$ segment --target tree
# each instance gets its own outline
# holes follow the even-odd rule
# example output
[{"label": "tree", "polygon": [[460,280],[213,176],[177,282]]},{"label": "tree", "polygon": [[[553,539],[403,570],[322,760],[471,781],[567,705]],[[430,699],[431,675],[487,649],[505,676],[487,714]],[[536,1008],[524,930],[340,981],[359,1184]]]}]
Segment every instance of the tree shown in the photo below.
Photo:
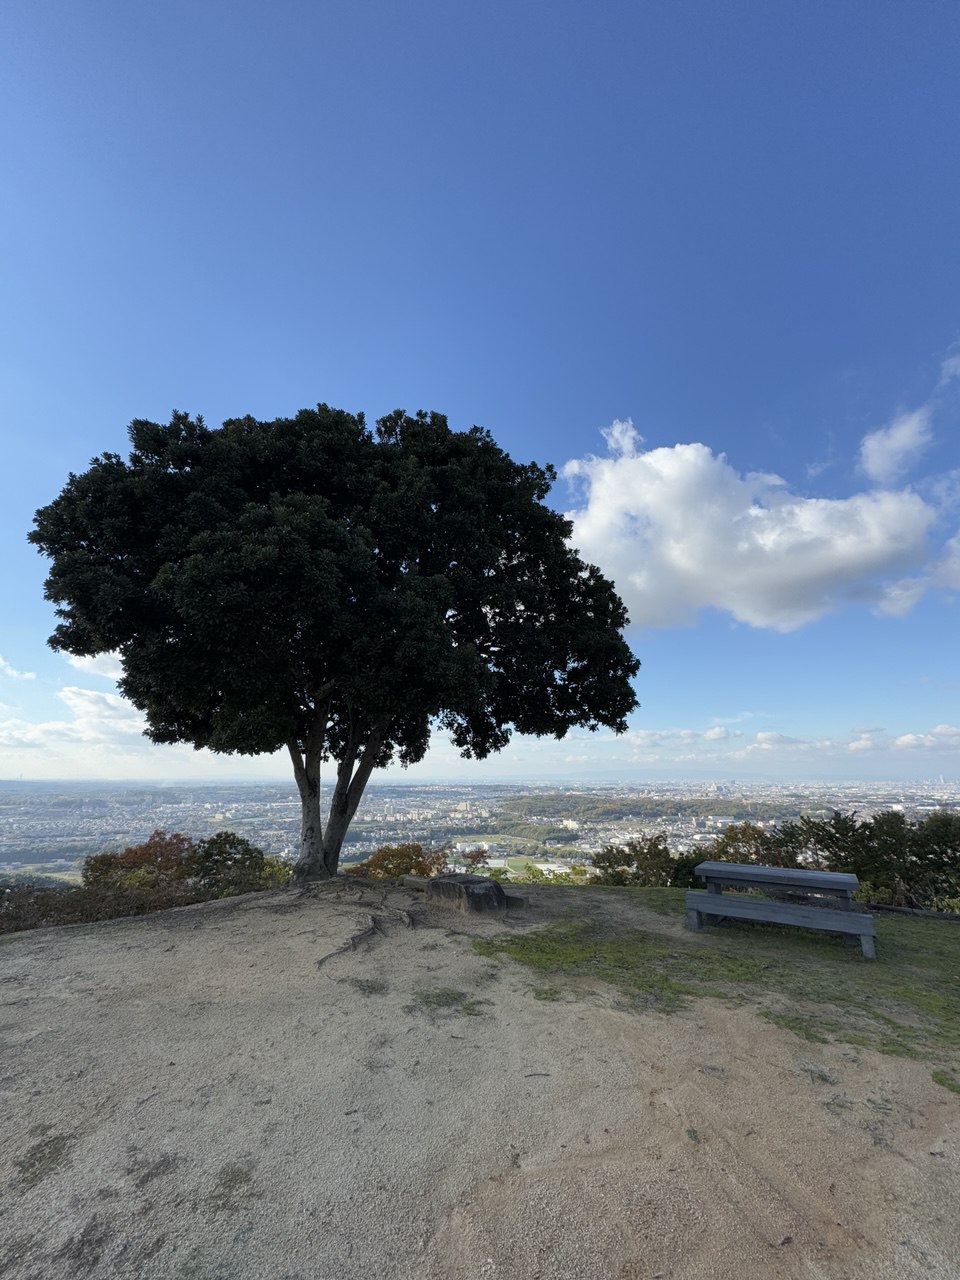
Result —
[{"label": "tree", "polygon": [[745,863],[749,862],[764,863],[768,844],[768,834],[760,827],[748,821],[737,823],[729,823],[703,851],[705,859]]},{"label": "tree", "polygon": [[[121,692],[145,714],[151,740],[251,755],[287,748],[303,805],[298,878],[335,875],[344,837],[373,768],[422,759],[434,725],[446,730],[465,757],[484,758],[519,733],[562,738],[573,725],[621,730],[636,701],[630,682],[639,665],[623,639],[626,610],[609,582],[569,546],[570,524],[543,502],[556,475],[550,467],[516,463],[479,427],[455,433],[441,414],[393,412],[368,431],[363,417],[321,405],[287,420],[230,419],[217,431],[179,411],[166,426],[138,419],[130,426],[130,459],[105,452],[36,515],[30,538],[53,561],[45,589],[61,620],[49,643],[76,656],[116,651],[122,663]],[[321,820],[321,765],[336,765],[329,814]]]},{"label": "tree", "polygon": [[198,842],[194,853],[188,864],[190,874],[197,889],[202,893],[224,897],[254,891],[271,883],[267,862],[262,850],[232,831],[221,831]]},{"label": "tree", "polygon": [[616,885],[668,886],[673,883],[675,863],[663,835],[659,834],[634,838],[627,841],[621,846],[607,846],[590,859],[597,872],[593,882],[597,884]]},{"label": "tree", "polygon": [[190,838],[177,831],[168,835],[163,829],[157,829],[141,844],[126,847],[120,854],[107,852],[90,856],[85,860],[82,871],[82,884],[87,887],[103,886],[114,887],[156,887],[167,886],[185,879],[190,874],[190,864],[196,853],[196,847]]}]

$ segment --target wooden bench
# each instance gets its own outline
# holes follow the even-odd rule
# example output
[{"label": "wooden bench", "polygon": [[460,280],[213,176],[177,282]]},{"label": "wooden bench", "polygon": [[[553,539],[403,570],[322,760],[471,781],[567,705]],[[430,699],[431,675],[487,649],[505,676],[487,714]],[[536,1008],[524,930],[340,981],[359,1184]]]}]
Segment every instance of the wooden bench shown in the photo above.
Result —
[{"label": "wooden bench", "polygon": [[[689,890],[686,894],[687,923],[693,929],[703,928],[705,917],[742,919],[785,924],[859,936],[863,956],[875,959],[874,929],[873,917],[856,909],[852,896],[859,884],[856,875],[720,862],[704,862],[695,867],[695,874],[705,882],[706,890]],[[760,890],[764,896],[759,897],[723,891],[731,888]]]}]

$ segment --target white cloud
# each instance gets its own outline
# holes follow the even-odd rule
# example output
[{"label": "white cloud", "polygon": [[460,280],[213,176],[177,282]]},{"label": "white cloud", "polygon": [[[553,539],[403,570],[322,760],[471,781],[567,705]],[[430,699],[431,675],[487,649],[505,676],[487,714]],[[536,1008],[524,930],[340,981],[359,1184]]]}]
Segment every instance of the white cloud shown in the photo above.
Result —
[{"label": "white cloud", "polygon": [[72,719],[37,722],[13,719],[0,722],[0,746],[23,748],[58,748],[64,745],[83,746],[128,745],[141,737],[145,723],[143,716],[118,695],[68,686],[58,691],[58,695],[72,714]]},{"label": "white cloud", "polygon": [[24,680],[32,680],[36,679],[36,672],[20,671],[15,668],[0,655],[0,673],[10,678]]},{"label": "white cloud", "polygon": [[893,767],[894,752],[914,751],[960,754],[960,728],[949,724],[939,724],[930,729],[904,733],[894,738],[881,727],[858,727],[847,734],[804,737],[792,736],[777,730],[761,730],[747,737],[739,733],[729,734],[719,726],[703,731],[673,728],[633,730],[627,735],[637,764],[664,763],[672,766],[694,763],[704,766],[720,767],[763,762],[763,768],[797,767],[801,760],[812,766],[828,768],[843,777],[844,762],[870,754],[876,760],[888,759]]},{"label": "white cloud", "polygon": [[960,378],[960,352],[955,352],[944,359],[941,365],[938,388],[942,388],[955,379]]},{"label": "white cloud", "polygon": [[933,576],[938,585],[953,589],[960,589],[960,533],[957,533],[945,544],[941,558],[934,567]]},{"label": "white cloud", "polygon": [[106,653],[93,656],[81,656],[67,655],[67,660],[71,666],[89,675],[99,676],[114,681],[118,680],[123,673],[119,655],[115,653]]},{"label": "white cloud", "polygon": [[195,777],[288,777],[288,762],[279,757],[242,758],[195,751],[189,744],[156,745],[142,735],[145,722],[141,714],[117,694],[67,685],[56,693],[69,714],[62,718],[36,721],[0,715],[0,772],[12,777],[22,772],[31,777],[65,778],[74,777],[113,779],[126,778],[159,779]]},{"label": "white cloud", "polygon": [[939,724],[926,733],[909,733],[901,735],[893,740],[893,746],[898,749],[917,750],[945,749],[954,750],[960,749],[960,727],[947,724]]},{"label": "white cloud", "polygon": [[960,589],[960,532],[945,543],[938,558],[934,561],[927,574],[898,580],[886,586],[878,606],[878,612],[894,616],[902,616],[910,610],[929,588],[938,587],[950,590]]},{"label": "white cloud", "polygon": [[887,426],[866,435],[861,442],[860,457],[860,467],[870,479],[879,484],[886,485],[900,477],[931,442],[932,436],[930,427],[931,409],[927,404],[918,409],[900,415]]},{"label": "white cloud", "polygon": [[563,474],[582,490],[581,505],[573,511],[574,541],[583,556],[612,577],[636,624],[658,627],[693,622],[701,608],[715,607],[750,625],[789,631],[853,601],[878,602],[883,596],[883,579],[923,559],[926,533],[936,514],[915,492],[870,492],[843,499],[808,498],[792,494],[779,476],[761,473],[741,474],[701,442],[644,451],[631,424],[618,421],[605,433],[611,455],[568,461]]},{"label": "white cloud", "polygon": [[927,589],[929,581],[925,576],[901,579],[889,584],[883,588],[882,596],[877,605],[877,612],[890,616],[903,616],[912,609]]},{"label": "white cloud", "polygon": [[761,731],[756,734],[755,741],[748,749],[770,751],[779,747],[804,745],[797,739],[775,731]]},{"label": "white cloud", "polygon": [[78,731],[95,735],[115,738],[119,735],[142,734],[146,722],[142,714],[117,694],[85,689],[73,686],[67,686],[58,691],[58,695],[73,714]]}]

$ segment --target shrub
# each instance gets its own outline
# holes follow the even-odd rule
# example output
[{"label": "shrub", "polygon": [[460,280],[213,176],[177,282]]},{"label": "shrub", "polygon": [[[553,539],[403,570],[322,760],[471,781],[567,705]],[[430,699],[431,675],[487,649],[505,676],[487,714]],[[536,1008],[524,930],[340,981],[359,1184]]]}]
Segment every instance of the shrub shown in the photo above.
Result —
[{"label": "shrub", "polygon": [[890,905],[893,901],[893,891],[889,888],[877,885],[867,880],[861,880],[858,887],[853,896],[856,901],[866,903],[875,903],[879,905]]},{"label": "shrub", "polygon": [[126,916],[144,914],[186,904],[196,900],[180,882],[158,889],[154,887],[146,889],[129,886],[120,887],[105,885],[56,889],[38,889],[31,886],[19,886],[0,895],[0,933],[13,932],[45,926],[92,922]]},{"label": "shrub", "polygon": [[267,889],[278,889],[283,888],[289,883],[292,873],[292,868],[285,860],[276,855],[265,855],[263,861],[263,867],[260,887]]},{"label": "shrub", "polygon": [[85,859],[82,870],[82,882],[85,887],[103,886],[116,883],[120,873],[117,853],[107,852],[89,856]]},{"label": "shrub", "polygon": [[364,876],[375,879],[391,879],[406,875],[413,875],[427,877],[438,874],[447,868],[446,850],[439,849],[426,854],[419,843],[407,843],[394,846],[382,846],[367,860],[347,869],[346,874]]},{"label": "shrub", "polygon": [[279,857],[267,857],[247,840],[225,831],[196,843],[179,833],[168,835],[159,829],[146,841],[117,853],[101,853],[85,859],[82,887],[43,888],[30,884],[19,884],[6,888],[0,884],[0,932],[11,932],[48,925],[95,921],[156,911],[216,897],[283,887],[290,878],[290,868]]},{"label": "shrub", "polygon": [[264,879],[266,872],[264,852],[244,838],[231,831],[222,831],[198,842],[189,861],[189,872],[195,886],[204,896],[225,897],[265,888]]},{"label": "shrub", "polygon": [[624,886],[635,882],[633,875],[633,856],[631,850],[626,846],[609,845],[591,857],[591,863],[596,872],[594,883],[604,885],[615,885]]},{"label": "shrub", "polygon": [[670,886],[673,882],[675,862],[663,836],[657,835],[631,840],[622,846],[608,846],[592,857],[591,862],[597,872],[594,883],[606,885]]},{"label": "shrub", "polygon": [[470,850],[460,855],[465,871],[476,874],[486,874],[488,863],[488,857],[485,849],[479,847],[472,850]]},{"label": "shrub", "polygon": [[190,873],[190,863],[195,851],[194,841],[180,833],[169,834],[159,828],[143,843],[128,847],[120,853],[105,853],[88,857],[83,865],[82,882],[86,886],[149,888],[165,886],[184,880]]},{"label": "shrub", "polygon": [[700,882],[695,873],[695,869],[703,859],[700,855],[681,855],[673,860],[672,877],[670,883],[672,887],[687,888],[699,888]]}]

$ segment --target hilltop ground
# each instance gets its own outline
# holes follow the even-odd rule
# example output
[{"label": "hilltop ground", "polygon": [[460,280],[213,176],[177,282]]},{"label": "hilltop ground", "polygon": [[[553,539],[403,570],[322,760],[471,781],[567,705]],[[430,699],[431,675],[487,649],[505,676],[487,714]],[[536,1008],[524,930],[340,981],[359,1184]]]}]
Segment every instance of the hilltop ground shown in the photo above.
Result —
[{"label": "hilltop ground", "polygon": [[[495,950],[498,936],[526,946],[550,919],[572,917],[606,937],[641,929],[653,965],[714,963],[718,933],[687,934],[678,918],[653,911],[622,891],[531,889],[531,908],[502,921],[430,907],[415,892],[341,883],[308,895],[260,894],[140,918],[15,935],[0,942],[2,1074],[0,1276],[14,1280],[120,1277],[166,1280],[351,1280],[372,1276],[417,1280],[781,1280],[908,1280],[960,1276],[960,1098],[931,1079],[931,1062],[879,1053],[868,1044],[814,1043],[757,1014],[763,1000],[731,1001],[729,989],[663,1013],[685,999],[668,986],[633,993],[600,981],[614,961],[600,957],[578,975],[554,981]],[[742,933],[731,947],[772,957],[757,970],[773,970],[778,944]],[[856,951],[846,947],[824,962],[827,973],[867,973]]]}]

